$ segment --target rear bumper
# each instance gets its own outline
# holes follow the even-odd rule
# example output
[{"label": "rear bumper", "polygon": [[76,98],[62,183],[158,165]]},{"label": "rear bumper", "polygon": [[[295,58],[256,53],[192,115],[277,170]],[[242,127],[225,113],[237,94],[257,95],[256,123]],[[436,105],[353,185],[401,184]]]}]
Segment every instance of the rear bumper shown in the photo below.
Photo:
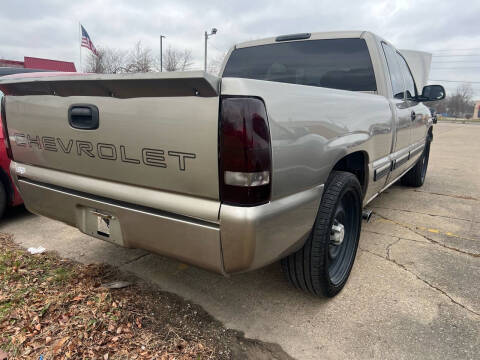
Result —
[{"label": "rear bumper", "polygon": [[240,207],[221,205],[220,218],[221,239],[225,271],[231,273],[253,270],[273,262],[295,251],[301,247],[312,229],[319,206],[323,190],[323,185],[276,200],[264,205],[252,207]]},{"label": "rear bumper", "polygon": [[[177,259],[184,262],[222,274],[246,271],[261,267],[288,254],[301,246],[313,225],[323,190],[323,185],[257,207],[239,207],[223,205],[216,201],[189,197],[100,180],[11,162],[11,174],[24,199],[26,207],[31,211],[66,223],[89,235],[126,247],[139,248]],[[107,237],[98,232],[97,213],[111,215],[111,236]]]}]

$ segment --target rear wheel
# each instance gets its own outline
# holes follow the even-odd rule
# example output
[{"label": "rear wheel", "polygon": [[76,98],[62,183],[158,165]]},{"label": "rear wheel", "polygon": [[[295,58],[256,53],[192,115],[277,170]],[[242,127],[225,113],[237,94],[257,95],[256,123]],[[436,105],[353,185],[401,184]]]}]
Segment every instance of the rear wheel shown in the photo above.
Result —
[{"label": "rear wheel", "polygon": [[0,180],[0,219],[2,218],[6,209],[7,205],[7,194],[4,186],[2,182]]},{"label": "rear wheel", "polygon": [[415,187],[419,187],[424,184],[428,165],[430,149],[430,141],[427,140],[425,146],[424,150],[421,156],[418,160],[416,164],[401,178],[401,183],[406,186]]},{"label": "rear wheel", "polygon": [[332,297],[342,290],[348,278],[355,259],[361,228],[361,212],[362,196],[361,187],[356,176],[348,172],[334,171],[329,178],[326,185],[314,226],[303,248],[292,254],[282,260],[282,267],[289,281],[296,287],[317,295]]}]

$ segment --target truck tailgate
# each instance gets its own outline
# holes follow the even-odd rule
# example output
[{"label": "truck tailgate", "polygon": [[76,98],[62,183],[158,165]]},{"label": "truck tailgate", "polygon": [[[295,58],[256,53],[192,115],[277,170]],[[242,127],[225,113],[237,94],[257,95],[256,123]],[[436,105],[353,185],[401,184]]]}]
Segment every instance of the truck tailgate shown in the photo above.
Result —
[{"label": "truck tailgate", "polygon": [[[0,81],[0,87],[6,95],[6,115],[14,160],[20,163],[136,186],[218,200],[218,122],[219,100],[218,93],[219,79],[201,72],[167,73],[110,75],[56,76],[36,78],[11,78]],[[98,127],[91,126],[95,111],[98,108]]]}]

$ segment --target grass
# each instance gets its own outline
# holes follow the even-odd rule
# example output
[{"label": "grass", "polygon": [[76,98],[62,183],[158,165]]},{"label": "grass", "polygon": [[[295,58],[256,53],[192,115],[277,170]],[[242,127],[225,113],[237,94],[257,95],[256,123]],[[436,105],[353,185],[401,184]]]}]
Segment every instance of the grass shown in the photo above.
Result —
[{"label": "grass", "polygon": [[[200,359],[209,358],[215,349],[196,338],[186,340],[181,336],[163,336],[154,339],[159,325],[147,319],[151,317],[152,311],[145,302],[153,300],[147,296],[142,296],[140,290],[132,288],[111,291],[99,285],[116,271],[104,265],[83,265],[63,260],[51,253],[32,255],[15,245],[5,236],[0,234],[0,348],[9,354],[9,359],[37,359],[42,355],[46,358],[159,358]],[[175,334],[182,334],[181,330],[175,330]],[[132,304],[132,308],[127,308],[127,304]]]},{"label": "grass", "polygon": [[438,121],[440,122],[444,121],[449,122],[470,123],[480,123],[480,119],[470,119],[462,118],[446,117],[438,116]]},{"label": "grass", "polygon": [[[176,296],[162,291],[136,278],[130,277],[109,266],[101,264],[84,265],[61,259],[55,253],[30,254],[13,243],[9,236],[0,233],[0,349],[8,353],[8,359],[38,359],[42,354],[44,359],[230,359],[263,358],[290,359],[279,346],[248,339],[236,331],[225,329],[222,324],[210,317],[203,309]],[[120,289],[109,289],[101,286],[113,280],[126,280],[133,282],[131,286]]]}]

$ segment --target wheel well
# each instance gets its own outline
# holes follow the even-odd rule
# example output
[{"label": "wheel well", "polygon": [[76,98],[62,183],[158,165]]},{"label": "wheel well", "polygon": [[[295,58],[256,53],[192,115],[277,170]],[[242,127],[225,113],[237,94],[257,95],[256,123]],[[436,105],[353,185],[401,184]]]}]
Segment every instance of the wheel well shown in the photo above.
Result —
[{"label": "wheel well", "polygon": [[11,186],[11,184],[7,174],[5,173],[3,169],[0,168],[0,184],[2,184],[4,186],[7,197],[7,201],[9,205],[10,204],[13,198],[13,189]]},{"label": "wheel well", "polygon": [[349,154],[338,161],[335,165],[332,170],[343,171],[349,172],[354,174],[358,179],[362,189],[364,196],[366,193],[368,181],[368,156],[364,151],[360,151]]}]

